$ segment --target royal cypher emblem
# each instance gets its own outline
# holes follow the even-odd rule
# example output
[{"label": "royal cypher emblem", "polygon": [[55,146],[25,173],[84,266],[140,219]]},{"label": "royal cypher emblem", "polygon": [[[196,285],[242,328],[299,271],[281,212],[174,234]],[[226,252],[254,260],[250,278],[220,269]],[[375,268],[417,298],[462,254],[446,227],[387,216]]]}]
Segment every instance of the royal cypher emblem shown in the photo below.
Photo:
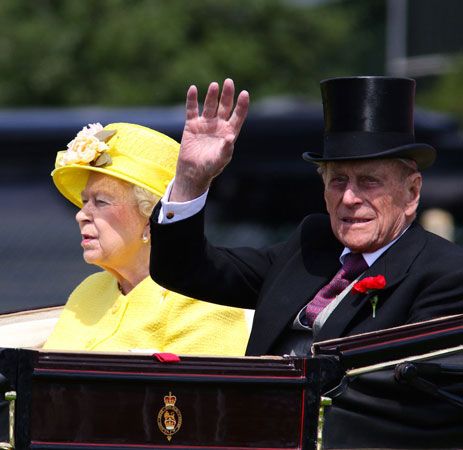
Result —
[{"label": "royal cypher emblem", "polygon": [[182,424],[182,415],[179,409],[175,405],[177,399],[170,391],[168,395],[164,396],[164,400],[165,406],[161,408],[158,414],[157,419],[157,423],[160,430],[167,438],[169,442],[174,434],[178,432]]}]

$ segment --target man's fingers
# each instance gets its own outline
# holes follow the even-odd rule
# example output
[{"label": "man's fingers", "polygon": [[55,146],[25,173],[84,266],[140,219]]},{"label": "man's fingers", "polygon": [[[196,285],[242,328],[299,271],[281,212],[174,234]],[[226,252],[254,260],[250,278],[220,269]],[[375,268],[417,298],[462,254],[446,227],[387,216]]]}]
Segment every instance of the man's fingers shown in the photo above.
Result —
[{"label": "man's fingers", "polygon": [[196,86],[192,85],[193,86],[190,86],[187,92],[186,103],[186,118],[187,120],[191,120],[197,118],[199,114],[198,105],[198,92]]},{"label": "man's fingers", "polygon": [[212,118],[216,116],[217,110],[218,99],[219,91],[219,86],[217,82],[212,82],[209,86],[206,96],[203,109],[202,116],[205,118]]},{"label": "man's fingers", "polygon": [[228,163],[231,159],[233,155],[234,148],[235,136],[234,134],[229,134],[231,135],[227,135],[224,139],[222,150],[222,155],[226,161]]},{"label": "man's fingers", "polygon": [[224,82],[221,96],[219,104],[217,113],[218,117],[224,120],[228,120],[232,111],[234,99],[235,90],[233,80],[227,78]]},{"label": "man's fingers", "polygon": [[238,97],[235,108],[230,118],[229,123],[232,127],[234,131],[236,136],[238,135],[243,124],[246,118],[249,106],[249,93],[246,91],[241,91]]}]

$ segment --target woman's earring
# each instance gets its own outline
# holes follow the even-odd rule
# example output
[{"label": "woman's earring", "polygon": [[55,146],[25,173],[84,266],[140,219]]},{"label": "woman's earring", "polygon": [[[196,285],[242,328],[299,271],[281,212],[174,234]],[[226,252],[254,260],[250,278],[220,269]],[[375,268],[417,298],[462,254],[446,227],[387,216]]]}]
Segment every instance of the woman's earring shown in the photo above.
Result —
[{"label": "woman's earring", "polygon": [[148,243],[150,239],[148,235],[144,234],[142,236],[142,242],[146,244]]}]

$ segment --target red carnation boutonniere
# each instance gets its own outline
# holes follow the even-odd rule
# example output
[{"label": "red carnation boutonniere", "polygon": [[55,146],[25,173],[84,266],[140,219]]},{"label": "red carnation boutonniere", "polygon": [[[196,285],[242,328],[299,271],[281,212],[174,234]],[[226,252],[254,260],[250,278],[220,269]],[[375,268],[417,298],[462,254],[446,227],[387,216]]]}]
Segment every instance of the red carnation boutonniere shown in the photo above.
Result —
[{"label": "red carnation boutonniere", "polygon": [[[380,290],[386,288],[386,278],[382,275],[378,275],[373,277],[367,277],[357,282],[353,285],[352,292],[355,293],[369,293],[375,290]],[[376,314],[376,308],[378,300],[378,295],[374,295],[370,300],[372,307],[373,312],[371,317],[375,318]]]}]

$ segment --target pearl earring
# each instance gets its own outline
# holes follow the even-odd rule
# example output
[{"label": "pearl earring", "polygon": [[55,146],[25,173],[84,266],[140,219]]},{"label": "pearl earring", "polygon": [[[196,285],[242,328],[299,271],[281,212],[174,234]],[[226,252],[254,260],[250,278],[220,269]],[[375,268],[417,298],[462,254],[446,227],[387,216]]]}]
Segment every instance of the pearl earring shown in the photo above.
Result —
[{"label": "pearl earring", "polygon": [[148,235],[143,234],[142,238],[142,242],[146,244],[148,243],[150,238],[149,237]]}]

